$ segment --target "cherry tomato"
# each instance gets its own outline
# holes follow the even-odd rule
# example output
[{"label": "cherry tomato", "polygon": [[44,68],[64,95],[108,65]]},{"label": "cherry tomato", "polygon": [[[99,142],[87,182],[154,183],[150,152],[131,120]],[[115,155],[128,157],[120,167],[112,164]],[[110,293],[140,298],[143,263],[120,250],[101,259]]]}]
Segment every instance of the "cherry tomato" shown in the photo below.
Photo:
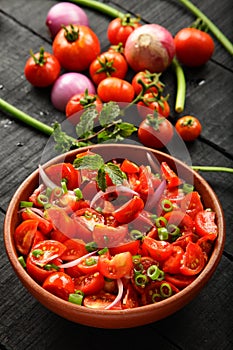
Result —
[{"label": "cherry tomato", "polygon": [[206,255],[207,259],[208,259],[213,248],[213,243],[216,238],[216,235],[211,234],[207,234],[198,239],[197,243],[201,248],[204,254]]},{"label": "cherry tomato", "polygon": [[198,212],[203,210],[203,206],[201,201],[199,193],[196,191],[192,191],[194,192],[187,193],[185,196],[181,201],[181,209],[187,213],[193,220]]},{"label": "cherry tomato", "polygon": [[51,222],[30,209],[31,208],[26,208],[22,211],[21,215],[23,220],[33,219],[38,221],[38,227],[42,232],[42,233],[46,235],[50,232],[52,231],[53,227]]},{"label": "cherry tomato", "polygon": [[71,163],[57,163],[59,164],[54,164],[50,166],[45,169],[45,172],[52,182],[54,182],[56,185],[61,186],[61,181],[64,179],[66,182],[67,188],[70,190],[78,188],[79,184],[79,176],[78,172]]},{"label": "cherry tomato", "polygon": [[26,255],[28,254],[30,250],[34,240],[36,232],[38,227],[39,221],[34,219],[29,219],[20,223],[16,228],[14,232],[14,239],[16,247],[16,248],[21,254]]},{"label": "cherry tomato", "polygon": [[143,240],[142,247],[143,255],[148,255],[157,261],[161,262],[166,260],[171,255],[173,251],[173,247],[169,242],[156,240],[150,237],[146,236],[145,236]]},{"label": "cherry tomato", "polygon": [[211,36],[207,33],[200,30],[196,28],[183,28],[175,35],[174,40],[176,51],[176,56],[180,62],[186,65],[191,67],[195,67],[200,66],[206,63],[211,57],[214,51],[214,46],[215,48],[214,42]]},{"label": "cherry tomato", "polygon": [[194,228],[194,224],[192,218],[186,213],[180,210],[173,210],[164,214],[164,218],[168,221],[168,224],[173,224],[179,227],[182,233],[183,232],[193,232]]},{"label": "cherry tomato", "polygon": [[104,254],[100,255],[98,263],[99,270],[104,276],[108,278],[115,279],[121,278],[129,275],[133,266],[132,257],[130,253],[131,252],[122,252],[111,257],[110,254]]},{"label": "cherry tomato", "polygon": [[31,256],[30,255],[27,257],[26,264],[26,269],[28,273],[37,283],[42,284],[49,275],[56,271],[64,272],[64,270],[65,269],[57,267],[61,264],[61,260],[57,258],[49,262],[49,263],[42,267],[37,265],[31,260]]},{"label": "cherry tomato", "polygon": [[140,240],[135,240],[133,241],[129,241],[121,244],[115,247],[113,247],[109,248],[110,254],[113,255],[124,252],[128,252],[127,251],[131,253],[131,255],[136,255],[138,252],[140,245]]},{"label": "cherry tomato", "polygon": [[53,225],[54,230],[58,231],[65,236],[66,236],[67,239],[75,236],[76,230],[77,229],[75,221],[68,215],[64,209],[54,205],[46,209],[46,214],[51,221]]},{"label": "cherry tomato", "polygon": [[180,273],[180,269],[181,263],[184,253],[183,249],[179,246],[173,246],[173,249],[171,255],[164,261],[163,266],[163,270],[165,273],[169,273],[174,274]]},{"label": "cherry tomato", "polygon": [[135,219],[140,214],[144,207],[144,203],[142,199],[140,198],[141,197],[135,196],[119,208],[115,210],[112,214],[117,221],[117,222],[121,224],[125,224],[129,223]]},{"label": "cherry tomato", "polygon": [[165,117],[165,118],[169,117],[170,113],[170,107],[166,99],[162,95],[159,99],[156,93],[150,93],[152,92],[148,93],[145,93],[142,100],[137,103],[137,107],[140,115],[144,119],[146,118],[148,114],[148,110],[144,107],[146,107],[152,110],[156,110],[159,115]]},{"label": "cherry tomato", "polygon": [[77,269],[83,274],[88,274],[93,273],[98,271],[98,258],[91,256],[92,257],[87,257],[87,258],[82,260],[77,266]]},{"label": "cherry tomato", "polygon": [[[105,309],[107,307],[115,300],[116,296],[113,294],[107,292],[101,291],[102,292],[93,295],[87,296],[85,296],[83,301],[83,305],[89,308],[91,308],[101,310]],[[110,309],[114,310],[118,310],[122,308],[121,306],[121,302],[118,302],[118,303],[114,305],[115,306]]]},{"label": "cherry tomato", "polygon": [[85,274],[85,275],[74,278],[74,284],[75,290],[81,290],[84,294],[85,295],[91,295],[95,294],[99,292],[103,289],[105,282],[103,275],[99,272],[95,272],[93,273]]},{"label": "cherry tomato", "polygon": [[131,161],[127,159],[124,159],[120,167],[123,172],[128,173],[138,173],[140,169],[138,165]]},{"label": "cherry tomato", "polygon": [[193,275],[195,275],[201,272],[204,267],[205,261],[204,255],[201,248],[197,243],[189,242],[186,248],[186,250],[183,257],[181,265],[180,270],[181,273],[188,276]]},{"label": "cherry tomato", "polygon": [[175,125],[175,127],[178,133],[184,141],[194,141],[200,134],[202,130],[202,127],[200,122],[196,117],[187,115],[188,116],[184,116],[178,119]]},{"label": "cherry tomato", "polygon": [[163,117],[159,117],[157,118],[147,118],[143,120],[139,126],[138,131],[138,137],[141,143],[146,146],[152,148],[159,149],[165,147],[171,140],[173,136],[173,128],[172,124],[165,118]]},{"label": "cherry tomato", "polygon": [[97,88],[97,93],[101,100],[105,102],[113,101],[118,102],[132,102],[134,97],[134,91],[133,87],[130,83],[125,80],[115,77],[110,77],[106,78],[100,82]]},{"label": "cherry tomato", "polygon": [[90,65],[89,69],[89,73],[93,82],[97,85],[104,79],[108,77],[117,77],[121,79],[124,79],[126,75],[128,69],[128,65],[123,55],[115,51],[111,50],[112,51],[107,51],[100,54]]},{"label": "cherry tomato", "polygon": [[39,52],[35,54],[31,53],[31,57],[27,60],[24,69],[24,73],[26,78],[33,86],[40,87],[47,87],[53,84],[58,77],[60,73],[61,68],[60,64],[58,60],[54,55],[49,53],[50,52],[45,52],[42,47]]},{"label": "cherry tomato", "polygon": [[66,249],[62,255],[61,254],[61,259],[67,261],[71,261],[81,257],[82,256],[87,254],[87,251],[85,247],[85,243],[83,240],[79,239],[68,239],[63,243],[66,248]]},{"label": "cherry tomato", "polygon": [[[163,85],[159,80],[159,74],[157,73],[150,73],[150,72],[146,70],[147,71],[141,71],[135,74],[133,78],[131,83],[134,88],[136,96],[137,95],[139,95],[141,93],[142,89],[142,83],[144,83],[145,85],[154,84],[154,86],[152,86],[146,90],[146,93],[150,93],[149,92],[157,94],[158,92],[158,90],[162,90],[163,89]],[[141,84],[140,82],[141,80],[142,82]]]},{"label": "cherry tomato", "polygon": [[98,224],[94,226],[93,235],[93,239],[96,243],[98,247],[102,248],[103,247],[114,247],[119,245],[123,243],[128,231],[127,225],[121,225],[117,227],[115,227],[103,224]]},{"label": "cherry tomato", "polygon": [[80,118],[82,114],[83,111],[87,108],[94,106],[97,110],[99,112],[101,111],[102,107],[102,102],[98,96],[94,94],[90,93],[89,94],[87,90],[86,91],[75,95],[71,97],[67,103],[65,113],[66,113],[66,117],[72,122],[72,124],[76,125],[80,122]]},{"label": "cherry tomato", "polygon": [[97,36],[88,26],[80,25],[70,25],[60,30],[55,37],[52,46],[54,55],[56,56],[60,63],[62,67],[68,70],[73,71],[83,71],[89,68],[89,66],[91,63],[97,56],[100,52],[100,44],[99,40]]},{"label": "cherry tomato", "polygon": [[196,277],[194,275],[192,276],[187,276],[180,274],[181,273],[171,275],[166,273],[165,276],[165,281],[169,281],[167,282],[171,283],[179,289],[182,289],[186,287],[194,281]]},{"label": "cherry tomato", "polygon": [[44,266],[52,260],[53,260],[62,256],[62,255],[66,250],[66,246],[62,243],[57,241],[51,240],[44,240],[33,247],[29,254],[31,262],[35,264],[36,265],[43,267]]},{"label": "cherry tomato", "polygon": [[199,236],[203,236],[207,235],[212,234],[216,237],[218,233],[218,228],[216,223],[215,222],[215,212],[208,210],[202,210],[197,213],[194,220],[195,228],[196,232]]},{"label": "cherry tomato", "polygon": [[71,277],[65,273],[63,272],[57,271],[59,272],[54,272],[47,277],[43,283],[42,287],[51,293],[60,298],[66,300],[68,300],[69,296],[69,294],[74,293],[74,283]]},{"label": "cherry tomato", "polygon": [[127,14],[122,18],[116,18],[111,21],[108,26],[107,31],[107,37],[111,44],[116,45],[120,43],[124,44],[122,45],[124,46],[129,35],[137,28],[141,26],[139,22],[139,18],[133,18],[128,14]]}]

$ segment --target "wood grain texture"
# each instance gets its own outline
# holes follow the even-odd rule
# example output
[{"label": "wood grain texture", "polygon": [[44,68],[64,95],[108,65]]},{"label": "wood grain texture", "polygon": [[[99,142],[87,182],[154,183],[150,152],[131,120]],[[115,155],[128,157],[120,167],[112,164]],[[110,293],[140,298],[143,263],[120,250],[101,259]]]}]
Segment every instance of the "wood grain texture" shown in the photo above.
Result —
[{"label": "wood grain texture", "polygon": [[[175,314],[159,322],[134,329],[118,330],[95,329],[72,323],[52,313],[39,304],[26,290],[17,279],[6,256],[2,233],[0,237],[0,349],[9,350],[50,350],[70,348],[73,343],[76,348],[99,349],[113,344],[122,348],[127,348],[125,339],[136,342],[136,349],[147,348],[153,344],[159,349],[170,350],[205,350],[214,349],[229,350],[233,348],[233,303],[233,237],[232,233],[233,221],[232,209],[233,197],[233,178],[231,174],[223,173],[206,173],[201,173],[217,194],[224,211],[227,229],[225,249],[222,259],[212,279],[195,300]],[[41,90],[31,87],[25,79],[23,73],[24,66],[30,50],[36,51],[42,46],[51,52],[51,40],[44,22],[49,8],[57,2],[53,0],[1,0],[0,9],[0,27],[1,31],[0,42],[1,61],[0,68],[0,97],[41,121],[50,125],[55,121],[62,122],[65,116],[54,109],[50,102],[50,89]],[[233,88],[232,84],[233,66],[232,58],[214,38],[216,47],[213,57],[209,63],[200,69],[184,69],[187,83],[187,96],[184,114],[193,114],[200,118],[203,125],[202,137],[187,146],[193,165],[213,165],[233,167],[233,152],[232,148],[233,134]],[[0,223],[2,228],[8,204],[13,194],[22,181],[39,165],[48,137],[0,112],[0,148],[1,152],[0,175]],[[144,23],[158,23],[168,28],[173,35],[184,26],[188,26],[194,20],[194,16],[190,13],[175,0],[132,0],[128,2],[121,0],[105,1],[123,12],[140,14]],[[226,34],[229,39],[233,41],[232,24],[232,1],[192,0]],[[105,34],[110,18],[85,7],[92,28],[100,38],[102,51],[110,45]],[[174,111],[176,83],[173,71],[169,69],[162,76],[172,109],[171,119],[174,123],[179,116]],[[132,77],[133,72],[129,72],[128,79]]]}]

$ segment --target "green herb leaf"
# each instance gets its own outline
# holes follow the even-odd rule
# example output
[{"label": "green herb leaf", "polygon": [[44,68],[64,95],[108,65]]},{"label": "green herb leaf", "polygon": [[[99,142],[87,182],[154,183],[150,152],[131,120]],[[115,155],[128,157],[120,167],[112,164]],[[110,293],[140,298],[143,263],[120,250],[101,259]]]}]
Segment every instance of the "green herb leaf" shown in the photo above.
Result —
[{"label": "green herb leaf", "polygon": [[76,133],[78,137],[86,138],[93,134],[94,122],[95,118],[97,117],[98,113],[96,109],[92,107],[88,107],[83,113],[80,118],[80,122],[76,125]]},{"label": "green herb leaf", "polygon": [[133,124],[125,122],[124,122],[117,124],[117,125],[119,129],[119,133],[120,135],[121,136],[125,138],[131,136],[133,132],[137,131],[137,129]]},{"label": "green herb leaf", "polygon": [[68,135],[64,132],[61,130],[61,126],[59,123],[55,122],[53,126],[54,131],[53,132],[52,136],[53,136],[55,143],[56,141],[55,150],[56,150],[62,153],[64,153],[68,151],[73,148],[78,148],[85,145],[79,143],[76,139]]},{"label": "green herb leaf", "polygon": [[76,167],[74,168],[82,169],[97,170],[101,168],[103,166],[104,162],[103,158],[99,155],[98,154],[95,154],[91,155],[84,155],[83,157],[77,158],[74,160],[73,165]]},{"label": "green herb leaf", "polygon": [[102,165],[99,169],[97,174],[96,181],[98,185],[99,188],[103,191],[105,191],[107,187],[106,177],[105,166],[106,165]]},{"label": "green herb leaf", "polygon": [[101,126],[105,126],[113,122],[120,115],[121,111],[119,105],[115,102],[109,102],[104,104],[100,113],[99,118],[99,122]]},{"label": "green herb leaf", "polygon": [[112,181],[115,185],[119,185],[123,183],[123,182],[126,178],[126,177],[125,173],[121,171],[119,167],[116,164],[109,162],[104,166],[105,173],[107,173],[109,177],[110,177]]}]

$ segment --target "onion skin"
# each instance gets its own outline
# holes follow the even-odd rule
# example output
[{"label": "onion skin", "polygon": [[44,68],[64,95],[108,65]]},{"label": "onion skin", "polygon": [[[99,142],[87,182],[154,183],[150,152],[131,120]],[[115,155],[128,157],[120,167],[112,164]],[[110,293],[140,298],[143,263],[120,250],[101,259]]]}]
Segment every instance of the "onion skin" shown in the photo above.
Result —
[{"label": "onion skin", "polygon": [[70,98],[76,94],[84,92],[87,88],[88,93],[96,94],[96,91],[94,85],[88,77],[83,74],[74,72],[68,72],[60,76],[55,82],[52,88],[51,95],[51,101],[54,107],[60,111],[65,112],[66,105]]},{"label": "onion skin", "polygon": [[138,72],[141,71],[148,70],[153,73],[157,73],[165,71],[170,65],[175,55],[175,46],[173,37],[171,33],[165,28],[157,24],[146,24],[136,29],[131,33],[126,42],[124,54],[128,63],[134,71]]},{"label": "onion skin", "polygon": [[61,28],[62,25],[66,26],[72,23],[73,24],[84,25],[89,26],[89,20],[84,10],[78,6],[74,4],[66,2],[61,2],[51,7],[47,14],[46,20],[46,24],[50,32],[52,38],[54,38],[58,32]]}]

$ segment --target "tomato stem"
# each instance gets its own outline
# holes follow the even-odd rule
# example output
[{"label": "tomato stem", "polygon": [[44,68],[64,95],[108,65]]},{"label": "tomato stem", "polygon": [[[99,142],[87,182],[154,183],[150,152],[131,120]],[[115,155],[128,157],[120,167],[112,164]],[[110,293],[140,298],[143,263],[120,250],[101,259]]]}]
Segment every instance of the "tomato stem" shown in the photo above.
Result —
[{"label": "tomato stem", "polygon": [[190,1],[188,0],[177,0],[182,4],[196,16],[201,19],[203,20],[208,27],[209,31],[211,31],[217,39],[225,48],[232,56],[233,54],[233,45],[229,40],[219,29],[207,16]]},{"label": "tomato stem", "polygon": [[186,82],[183,69],[176,58],[174,58],[172,62],[172,67],[175,72],[177,79],[177,89],[175,106],[175,110],[178,114],[179,113],[183,112],[184,108],[186,93]]}]

